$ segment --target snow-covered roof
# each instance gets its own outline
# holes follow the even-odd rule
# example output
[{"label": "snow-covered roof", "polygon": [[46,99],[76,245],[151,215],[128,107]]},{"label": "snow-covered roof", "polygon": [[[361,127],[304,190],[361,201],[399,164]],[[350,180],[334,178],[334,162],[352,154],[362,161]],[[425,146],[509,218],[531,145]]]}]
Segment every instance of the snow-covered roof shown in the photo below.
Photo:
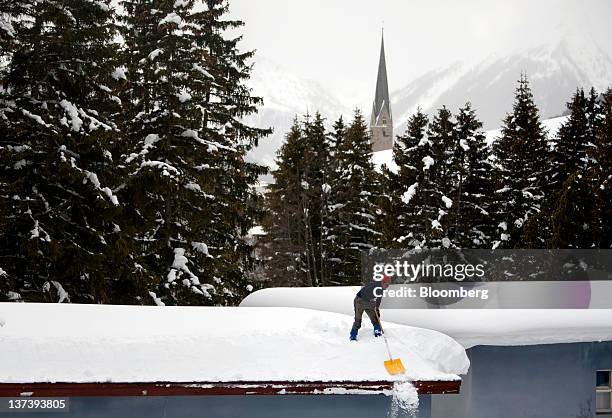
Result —
[{"label": "snow-covered roof", "polygon": [[385,370],[386,351],[383,339],[374,339],[371,327],[364,324],[358,343],[347,341],[352,318],[342,314],[295,308],[157,307],[98,305],[0,303],[0,316],[5,325],[0,328],[0,383],[67,382],[214,382],[344,381],[349,382],[406,380],[417,381],[452,381],[468,371],[469,361],[463,348],[451,338],[436,331],[392,324],[386,327],[392,352],[403,361],[407,371],[406,376],[392,377]]},{"label": "snow-covered roof", "polygon": [[395,162],[393,158],[393,149],[384,150],[372,153],[372,161],[376,169],[380,171],[383,164],[387,166],[388,169],[395,173],[399,172],[399,166]]},{"label": "snow-covered roof", "polygon": [[[527,345],[561,343],[603,341],[612,341],[612,309],[382,309],[381,319],[390,322],[435,330],[450,336],[466,348],[478,345]],[[352,302],[359,287],[346,287],[307,288],[272,288],[260,290],[251,294],[244,299],[240,306],[249,307],[259,306],[263,307],[284,306],[299,307],[346,314],[351,314],[353,310]]]}]

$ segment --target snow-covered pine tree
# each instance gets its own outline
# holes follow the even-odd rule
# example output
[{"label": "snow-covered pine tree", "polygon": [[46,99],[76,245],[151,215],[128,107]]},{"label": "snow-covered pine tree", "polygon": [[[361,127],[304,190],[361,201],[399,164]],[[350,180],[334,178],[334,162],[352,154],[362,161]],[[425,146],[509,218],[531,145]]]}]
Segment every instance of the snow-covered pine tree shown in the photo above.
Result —
[{"label": "snow-covered pine tree", "polygon": [[[398,223],[402,202],[398,194],[398,190],[400,190],[399,180],[399,176],[384,163],[380,168],[380,190],[377,205],[380,212],[376,217],[376,229],[381,234],[377,242],[379,248],[386,249],[403,248],[403,246],[394,240],[395,236],[400,235],[398,231]],[[397,139],[394,143],[394,148],[397,141]]]},{"label": "snow-covered pine tree", "polygon": [[337,157],[341,147],[345,140],[347,127],[342,116],[333,124],[332,131],[328,136],[329,140],[329,160],[326,170],[326,181],[323,185],[322,192],[324,198],[322,216],[323,222],[322,239],[323,243],[322,250],[322,267],[321,272],[324,282],[328,284],[331,275],[333,271],[338,271],[343,260],[335,255],[339,254],[338,245],[339,247],[338,238],[335,234],[338,230],[338,219],[334,212],[343,204],[337,203],[334,196],[341,186],[342,178],[339,168],[339,161]]},{"label": "snow-covered pine tree", "polygon": [[269,192],[266,197],[267,207],[269,212],[265,226],[268,233],[266,245],[266,255],[268,259],[268,275],[274,285],[286,284],[296,286],[321,286],[326,284],[323,269],[322,256],[325,252],[324,243],[325,223],[328,189],[327,181],[329,157],[329,142],[322,117],[318,112],[313,119],[307,115],[302,123],[296,120],[286,138],[286,142],[279,151],[277,161],[278,169],[273,172],[275,182],[269,186]]},{"label": "snow-covered pine tree", "polygon": [[[253,95],[247,83],[251,75],[251,61],[254,57],[254,51],[240,51],[238,44],[243,36],[233,34],[245,24],[241,21],[229,18],[229,2],[225,0],[204,0],[200,6],[197,2],[191,17],[195,27],[195,42],[216,80],[203,85],[206,100],[202,104],[204,134],[218,143],[222,164],[215,166],[214,179],[211,183],[216,187],[216,195],[220,201],[217,207],[222,222],[215,230],[216,237],[211,243],[220,250],[217,264],[219,271],[213,281],[221,287],[222,300],[217,303],[238,304],[248,292],[247,271],[253,263],[253,246],[245,237],[248,231],[261,221],[264,213],[263,198],[257,189],[260,176],[268,172],[268,168],[260,164],[247,161],[245,154],[272,132],[271,128],[258,128],[245,123],[244,118],[257,112],[263,104],[263,98]],[[206,72],[194,66],[203,76]]]},{"label": "snow-covered pine tree", "polygon": [[0,90],[0,123],[3,134],[0,139],[1,205],[5,210],[1,220],[0,265],[12,283],[12,289],[25,300],[40,301],[107,302],[113,297],[113,282],[122,272],[121,249],[116,221],[119,202],[113,188],[117,185],[114,151],[118,134],[110,114],[117,111],[119,100],[112,95],[114,40],[113,12],[107,0],[90,1],[78,0],[67,2],[17,0],[3,4],[2,46],[8,48],[1,53],[8,61],[2,69],[3,86]]},{"label": "snow-covered pine tree", "polygon": [[127,48],[125,56],[128,79],[125,97],[130,104],[131,112],[126,112],[123,124],[127,147],[124,162],[130,171],[130,178],[122,192],[131,209],[132,226],[131,239],[140,245],[139,259],[133,268],[143,269],[160,282],[150,286],[150,302],[159,300],[171,304],[232,304],[246,293],[247,286],[244,269],[253,250],[244,238],[257,216],[255,184],[258,176],[266,171],[261,166],[245,162],[244,155],[267,131],[246,126],[241,118],[254,112],[262,99],[252,96],[244,83],[251,69],[246,62],[253,54],[240,52],[237,45],[240,38],[228,38],[226,30],[240,27],[243,22],[223,19],[228,11],[227,1],[209,0],[202,3],[191,0],[123,0],[125,12],[121,31]]},{"label": "snow-covered pine tree", "polygon": [[490,200],[493,189],[492,176],[493,168],[489,159],[489,152],[482,129],[482,124],[478,119],[475,111],[469,102],[460,109],[456,117],[455,128],[456,137],[455,148],[456,152],[455,159],[457,165],[454,171],[458,177],[450,208],[454,231],[453,242],[458,248],[490,248],[493,235],[495,230],[492,226],[490,210]]},{"label": "snow-covered pine tree", "polygon": [[382,232],[381,246],[385,248],[405,248],[404,240],[413,236],[406,228],[407,210],[406,204],[411,200],[418,186],[417,179],[419,172],[417,158],[417,144],[424,143],[428,122],[427,116],[418,108],[416,113],[408,119],[405,134],[397,136],[393,144],[392,154],[394,163],[399,168],[392,170],[384,164],[381,171],[381,197],[379,203],[382,213],[378,220],[378,229]]},{"label": "snow-covered pine tree", "polygon": [[35,2],[32,0],[18,0],[13,1],[8,1],[0,3],[0,73],[6,70],[5,66],[10,60],[12,52],[16,47],[15,43],[18,42],[17,34],[22,24],[26,23],[15,17],[26,16],[31,13],[32,8]]},{"label": "snow-covered pine tree", "polygon": [[578,89],[566,106],[570,112],[568,119],[561,127],[554,141],[553,175],[551,179],[552,187],[556,190],[560,189],[560,185],[577,170],[581,170],[587,167],[587,149],[594,144],[597,127],[592,124],[598,122],[597,113],[598,115],[597,93],[593,89],[588,97],[582,89]]},{"label": "snow-covered pine tree", "polygon": [[518,83],[512,112],[508,114],[504,120],[501,136],[495,143],[493,148],[496,170],[496,189],[493,198],[495,218],[498,229],[497,236],[494,240],[493,247],[508,248],[525,247],[522,237],[524,226],[531,216],[537,214],[545,197],[549,179],[547,171],[550,159],[546,133],[540,119],[526,75],[522,74]]},{"label": "snow-covered pine tree", "polygon": [[360,111],[356,110],[351,124],[346,128],[343,139],[338,146],[334,154],[336,169],[334,183],[331,189],[329,202],[330,210],[329,216],[334,220],[331,235],[334,240],[329,242],[331,248],[326,252],[334,263],[330,263],[330,282],[334,284],[355,285],[361,283],[361,251],[371,249],[380,238],[380,232],[376,230],[376,218],[379,214],[377,202],[380,194],[379,180],[371,159],[371,145],[368,127]]},{"label": "snow-covered pine tree", "polygon": [[303,211],[304,191],[302,183],[306,170],[304,156],[306,146],[301,122],[296,118],[291,128],[285,137],[285,141],[278,151],[276,162],[278,168],[272,172],[274,180],[269,186],[265,198],[265,206],[267,210],[267,214],[264,219],[263,226],[267,233],[264,239],[263,254],[266,261],[266,275],[273,286],[309,286],[309,274],[307,265],[306,242],[303,225],[304,209]]},{"label": "snow-covered pine tree", "polygon": [[541,248],[590,248],[594,247],[593,233],[594,209],[593,182],[584,170],[575,170],[562,184],[558,191],[550,198],[550,206],[539,216],[530,221],[527,225],[527,237],[543,224],[547,224],[546,235],[541,234],[538,238],[544,236],[533,244],[529,242],[530,247]]},{"label": "snow-covered pine tree", "polygon": [[338,120],[334,122],[331,133],[329,136],[330,141],[329,142],[330,158],[334,158],[337,151],[340,147],[344,140],[346,133],[347,127],[342,115]]},{"label": "snow-covered pine tree", "polygon": [[594,202],[593,199],[591,179],[587,172],[589,161],[587,153],[596,141],[595,135],[600,123],[600,110],[597,93],[593,88],[587,96],[583,89],[578,89],[566,106],[570,112],[568,119],[561,127],[554,141],[550,171],[549,191],[541,206],[541,211],[530,219],[525,226],[525,243],[532,248],[589,248],[593,245],[591,221]]},{"label": "snow-covered pine tree", "polygon": [[[588,120],[587,128],[588,130],[588,137],[597,140],[597,136],[602,130],[606,112],[605,103],[605,92],[600,94],[593,86],[589,92],[586,112]],[[588,150],[593,148],[593,144],[588,144],[586,168],[588,168],[591,164],[588,160]]]},{"label": "snow-covered pine tree", "polygon": [[304,214],[303,218],[306,242],[307,262],[310,277],[309,282],[313,286],[322,286],[326,284],[322,272],[322,255],[324,251],[323,245],[324,219],[327,206],[329,159],[329,141],[322,117],[318,111],[312,120],[307,116],[304,125],[305,152],[303,156],[306,169],[301,185],[304,190],[302,195],[304,198],[303,202]]},{"label": "snow-covered pine tree", "polygon": [[392,248],[428,248],[433,229],[438,227],[437,223],[439,202],[432,195],[434,187],[432,179],[431,169],[435,162],[433,158],[434,153],[432,143],[427,137],[428,118],[420,109],[408,119],[405,133],[397,137],[393,149],[394,160],[400,170],[395,174],[387,173],[384,190],[390,194],[390,202],[391,208],[384,209],[384,217],[397,215],[397,220],[394,226],[387,229],[391,232],[391,237],[385,239],[386,242],[393,242]]},{"label": "snow-covered pine tree", "polygon": [[427,247],[432,248],[446,248],[457,245],[453,241],[453,236],[455,232],[455,224],[453,207],[457,202],[453,203],[453,197],[459,193],[460,161],[461,156],[456,147],[455,125],[452,114],[444,105],[434,116],[429,125],[427,134],[432,150],[431,161],[423,163],[431,165],[428,169],[428,182],[424,183],[420,190],[428,194],[428,201],[423,208],[423,213],[427,213],[425,221],[432,226],[429,232]]},{"label": "snow-covered pine tree", "polygon": [[596,131],[594,147],[592,147],[589,153],[591,164],[589,176],[592,180],[595,202],[593,212],[593,220],[592,224],[594,243],[595,248],[603,248],[607,249],[612,248],[612,89],[608,89],[602,96],[601,105],[601,119]]}]

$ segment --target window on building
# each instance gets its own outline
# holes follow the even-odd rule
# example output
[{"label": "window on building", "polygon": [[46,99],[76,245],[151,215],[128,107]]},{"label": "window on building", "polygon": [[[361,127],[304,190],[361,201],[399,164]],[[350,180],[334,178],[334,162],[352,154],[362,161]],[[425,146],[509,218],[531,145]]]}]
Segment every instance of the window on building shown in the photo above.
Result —
[{"label": "window on building", "polygon": [[596,375],[596,411],[598,414],[603,413],[612,413],[612,370],[597,370]]},{"label": "window on building", "polygon": [[383,129],[382,132],[383,137],[386,137],[387,135],[386,130]]},{"label": "window on building", "polygon": [[383,118],[382,120],[382,124],[385,125],[387,125],[387,121],[386,118]]}]

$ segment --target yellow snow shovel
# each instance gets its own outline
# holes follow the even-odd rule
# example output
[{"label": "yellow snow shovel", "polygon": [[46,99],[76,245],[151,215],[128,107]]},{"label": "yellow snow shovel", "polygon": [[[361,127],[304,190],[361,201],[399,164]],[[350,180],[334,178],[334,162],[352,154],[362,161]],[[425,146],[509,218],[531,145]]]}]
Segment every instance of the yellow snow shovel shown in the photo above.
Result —
[{"label": "yellow snow shovel", "polygon": [[379,325],[380,323],[381,330],[386,346],[389,357],[390,360],[384,361],[384,366],[390,375],[404,374],[406,370],[404,366],[399,358],[393,359],[390,350],[387,338],[383,328],[382,329],[382,324],[376,308],[375,312]]}]

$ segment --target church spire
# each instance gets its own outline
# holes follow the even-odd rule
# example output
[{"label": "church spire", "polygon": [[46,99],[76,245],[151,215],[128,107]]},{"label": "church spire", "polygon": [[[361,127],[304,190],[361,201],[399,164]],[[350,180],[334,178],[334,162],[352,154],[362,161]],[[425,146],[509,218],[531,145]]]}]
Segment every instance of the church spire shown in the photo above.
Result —
[{"label": "church spire", "polygon": [[373,151],[377,151],[392,148],[393,138],[393,128],[391,108],[389,95],[386,65],[384,41],[384,28],[382,28],[380,53],[375,94],[370,125],[371,129]]},{"label": "church spire", "polygon": [[380,57],[379,61],[374,103],[374,110],[377,117],[384,106],[389,114],[391,114],[390,110],[390,106],[386,66],[384,42],[384,31],[381,37]]}]

